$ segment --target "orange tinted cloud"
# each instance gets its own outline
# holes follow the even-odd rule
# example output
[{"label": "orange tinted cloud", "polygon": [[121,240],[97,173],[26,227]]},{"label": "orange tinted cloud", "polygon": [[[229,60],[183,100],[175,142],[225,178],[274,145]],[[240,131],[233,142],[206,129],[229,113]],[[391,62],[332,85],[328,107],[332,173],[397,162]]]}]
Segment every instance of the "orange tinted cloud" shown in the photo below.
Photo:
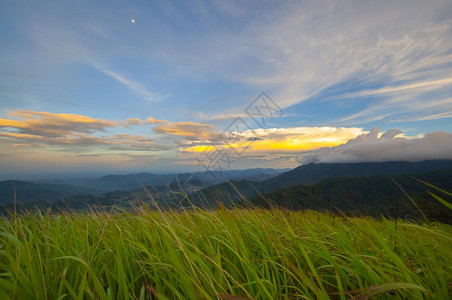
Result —
[{"label": "orange tinted cloud", "polygon": [[126,134],[109,135],[106,133],[99,137],[97,133],[104,132],[107,128],[114,127],[127,127],[131,125],[143,125],[148,123],[137,119],[128,119],[119,122],[108,120],[97,119],[81,115],[73,114],[60,114],[45,112],[38,112],[22,110],[11,112],[10,115],[18,119],[0,119],[0,137],[4,137],[5,141],[10,141],[12,146],[16,147],[20,146],[24,147],[29,146],[53,146],[66,147],[70,150],[75,150],[73,146],[103,146],[108,149],[115,150],[163,150],[169,147],[165,145],[158,145],[150,139],[142,136]]},{"label": "orange tinted cloud", "polygon": [[355,137],[363,133],[362,129],[358,128],[330,127],[295,127],[297,128],[263,129],[254,130],[259,138],[251,144],[251,149],[258,152],[268,152],[279,151],[283,152],[306,151],[317,149],[323,147],[327,147],[336,146],[345,143],[350,139]]},{"label": "orange tinted cloud", "polygon": [[147,123],[152,124],[163,124],[168,122],[169,121],[163,120],[155,119],[151,117],[149,117],[146,121]]},{"label": "orange tinted cloud", "polygon": [[20,110],[9,113],[20,120],[4,119],[0,119],[0,128],[11,128],[16,129],[18,133],[52,137],[62,136],[67,134],[76,132],[83,133],[88,133],[96,131],[102,131],[109,127],[115,127],[117,122],[106,120],[96,119],[81,115],[73,114],[63,114],[44,112],[37,112],[25,110]]},{"label": "orange tinted cloud", "polygon": [[218,133],[214,132],[215,128],[213,125],[209,124],[198,123],[189,121],[187,122],[178,122],[172,123],[168,122],[164,123],[161,123],[157,126],[153,128],[154,131],[163,134],[179,136],[189,140],[195,141],[204,140],[210,140],[218,136]]}]

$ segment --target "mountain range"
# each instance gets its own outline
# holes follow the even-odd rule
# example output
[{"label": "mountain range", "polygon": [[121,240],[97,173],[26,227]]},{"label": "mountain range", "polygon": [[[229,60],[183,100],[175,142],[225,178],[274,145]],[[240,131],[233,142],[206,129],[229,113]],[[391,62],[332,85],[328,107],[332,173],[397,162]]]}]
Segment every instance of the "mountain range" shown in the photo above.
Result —
[{"label": "mountain range", "polygon": [[422,213],[413,208],[413,204],[406,195],[411,195],[432,219],[447,222],[452,219],[451,214],[426,192],[426,186],[415,179],[421,179],[446,190],[452,190],[452,160],[430,160],[419,162],[344,163],[324,163],[303,165],[291,170],[261,169],[231,170],[209,174],[204,172],[172,174],[159,174],[145,173],[125,175],[109,175],[94,179],[50,180],[29,182],[12,180],[0,182],[0,203],[3,203],[3,210],[12,210],[14,199],[20,209],[29,209],[33,207],[60,209],[86,209],[92,207],[117,207],[123,209],[138,207],[145,203],[151,207],[156,204],[162,207],[180,208],[195,205],[206,208],[213,208],[222,205],[248,205],[268,207],[274,205],[291,209],[310,209],[376,216],[381,215],[393,217],[396,211],[399,216],[422,217]]},{"label": "mountain range", "polygon": [[44,201],[53,202],[60,199],[67,199],[78,194],[87,194],[95,196],[100,196],[104,194],[119,191],[134,192],[132,191],[141,190],[145,187],[153,187],[159,190],[167,190],[169,186],[174,189],[177,186],[184,186],[190,184],[196,184],[199,188],[203,188],[228,181],[233,180],[246,180],[251,181],[264,180],[280,174],[290,169],[254,168],[256,169],[237,170],[215,171],[208,173],[204,172],[186,173],[173,173],[163,174],[143,173],[124,175],[108,175],[93,179],[78,178],[76,179],[62,179],[26,181],[12,180],[0,181],[0,203],[13,203],[15,198],[17,202],[23,203],[37,201]]},{"label": "mountain range", "polygon": [[268,193],[287,188],[300,185],[315,184],[321,181],[331,178],[352,178],[379,175],[416,174],[433,171],[448,170],[452,170],[452,160],[426,160],[428,161],[414,162],[399,161],[391,162],[348,163],[314,163],[300,166],[296,168],[273,177],[259,182],[253,182],[244,180],[238,181],[230,181],[201,190],[199,195],[194,196],[200,199],[222,196],[222,201],[229,202],[237,199],[254,197],[260,194]]}]

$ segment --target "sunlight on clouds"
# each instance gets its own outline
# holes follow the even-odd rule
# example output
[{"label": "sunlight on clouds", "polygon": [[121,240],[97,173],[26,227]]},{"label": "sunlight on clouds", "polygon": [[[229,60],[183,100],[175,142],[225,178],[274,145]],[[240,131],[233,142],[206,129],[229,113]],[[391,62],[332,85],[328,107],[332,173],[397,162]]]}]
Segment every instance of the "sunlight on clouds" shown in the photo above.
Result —
[{"label": "sunlight on clouds", "polygon": [[163,124],[169,121],[164,120],[161,120],[150,117],[149,116],[146,120],[147,123],[152,124]]},{"label": "sunlight on clouds", "polygon": [[90,117],[85,116],[76,114],[56,113],[43,112],[24,110],[12,111],[10,115],[16,116],[35,119],[36,117],[40,117],[47,120],[58,120],[74,122],[81,123],[93,123],[99,121],[99,119],[95,119]]},{"label": "sunlight on clouds", "polygon": [[257,130],[257,134],[260,138],[260,140],[253,141],[251,145],[251,151],[262,152],[282,151],[282,152],[305,151],[317,149],[321,147],[326,147],[335,146],[344,143],[351,138],[355,137],[364,131],[360,128],[346,128],[324,127],[298,127],[294,128],[273,129],[263,130],[261,129]]},{"label": "sunlight on clouds", "polygon": [[400,130],[396,129],[391,129],[383,133],[376,126],[368,133],[364,133],[344,144],[334,147],[327,147],[316,150],[306,154],[302,154],[298,161],[300,164],[319,163],[369,162],[400,161],[419,161],[433,159],[452,159],[452,133],[447,133],[442,131],[432,132],[416,138],[407,138],[402,135]]},{"label": "sunlight on clouds", "polygon": [[288,137],[282,141],[256,141],[251,147],[252,150],[261,151],[271,151],[275,150],[280,151],[302,151],[313,150],[322,147],[326,147],[335,146],[340,144],[345,141],[314,141],[304,140],[297,138],[292,137]]},{"label": "sunlight on clouds", "polygon": [[97,149],[125,151],[152,151],[167,150],[174,147],[170,145],[158,144],[151,139],[144,136],[124,133],[112,134],[107,132],[107,128],[123,128],[125,131],[130,125],[140,126],[145,125],[150,123],[134,118],[130,118],[123,121],[116,121],[97,119],[81,115],[71,114],[62,114],[45,112],[23,111],[14,111],[9,114],[22,120],[4,119],[0,119],[0,135],[3,139],[3,143],[8,143],[14,147],[29,148],[46,146],[49,152],[55,151],[55,146],[60,150],[65,150],[70,152],[89,151],[86,147],[90,147],[90,150]]},{"label": "sunlight on clouds", "polygon": [[265,129],[247,130],[241,133],[235,133],[238,138],[242,138],[243,143],[226,143],[220,139],[216,144],[198,145],[178,149],[182,152],[199,152],[208,151],[213,147],[224,148],[222,149],[247,147],[245,155],[251,155],[261,153],[267,153],[278,152],[282,153],[299,152],[307,151],[317,149],[323,147],[330,147],[339,145],[345,143],[350,139],[354,138],[364,132],[362,128],[324,127],[296,127],[292,128],[277,128]]},{"label": "sunlight on clouds", "polygon": [[40,112],[25,110],[18,110],[10,113],[10,116],[17,117],[22,120],[0,119],[0,128],[13,128],[19,130],[19,133],[52,136],[61,135],[70,132],[88,132],[92,131],[103,130],[108,127],[112,127],[116,126],[116,122],[107,120],[96,119],[81,115],[73,114],[63,114],[44,112]]},{"label": "sunlight on clouds", "polygon": [[208,124],[199,123],[188,121],[190,122],[176,122],[172,123],[167,121],[166,123],[161,122],[157,123],[159,125],[153,128],[153,130],[158,133],[170,135],[178,136],[186,138],[190,140],[208,140],[213,138],[218,135],[214,132],[215,126]]},{"label": "sunlight on clouds", "polygon": [[[213,125],[193,122],[172,122],[164,120],[158,120],[150,117],[144,121],[136,118],[129,118],[124,121],[116,121],[91,118],[83,115],[27,111],[10,111],[10,115],[21,120],[7,119],[0,119],[0,136],[15,144],[22,146],[26,145],[31,146],[42,145],[62,147],[69,151],[83,150],[72,147],[95,146],[111,150],[124,151],[159,151],[176,149],[176,145],[190,141],[205,141],[210,140],[218,136]],[[132,126],[142,126],[156,124],[152,129],[155,133],[174,137],[162,139],[157,143],[152,139],[144,136],[124,133],[110,134],[107,128],[128,130]]]}]

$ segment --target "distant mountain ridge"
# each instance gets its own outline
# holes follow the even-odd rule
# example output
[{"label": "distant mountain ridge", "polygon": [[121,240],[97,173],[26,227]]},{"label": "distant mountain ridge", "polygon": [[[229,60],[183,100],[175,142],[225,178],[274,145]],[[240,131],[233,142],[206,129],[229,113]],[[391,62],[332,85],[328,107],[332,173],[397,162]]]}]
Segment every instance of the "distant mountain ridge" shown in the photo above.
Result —
[{"label": "distant mountain ridge", "polygon": [[[143,207],[143,202],[151,208],[156,204],[165,210],[171,208],[178,209],[184,207],[189,209],[193,205],[208,208],[218,207],[219,203],[226,206],[243,205],[254,205],[268,207],[270,202],[274,205],[291,209],[311,209],[336,213],[340,211],[348,214],[395,217],[398,210],[400,217],[419,219],[422,215],[395,183],[393,179],[405,189],[429,218],[443,222],[450,223],[452,219],[452,214],[426,192],[426,186],[412,178],[414,177],[427,181],[447,191],[452,190],[452,160],[437,160],[410,163],[406,162],[324,164],[315,164],[305,165],[261,181],[254,181],[249,179],[261,176],[263,170],[243,171],[235,171],[228,174],[229,178],[239,178],[218,184],[205,187],[203,180],[208,174],[193,173],[167,174],[168,183],[164,185],[143,185],[131,190],[120,190],[110,191],[99,195],[89,194],[87,187],[56,184],[40,184],[17,181],[0,181],[0,210],[4,213],[15,208],[11,201],[14,197],[13,187],[16,186],[16,197],[19,211],[36,208],[68,211],[89,210],[95,207],[102,209],[109,209],[113,206],[120,211]],[[138,174],[113,176],[106,176],[96,179],[97,183],[101,182],[111,184],[123,180],[123,185],[115,184],[115,188],[133,186],[131,179],[145,180],[153,177],[144,173]],[[274,170],[268,170],[264,177],[270,175]],[[451,199],[444,200],[450,203]],[[399,202],[401,207],[396,208]]]},{"label": "distant mountain ridge", "polygon": [[264,182],[264,188],[263,192],[271,191],[273,185],[281,188],[304,184],[313,184],[329,178],[338,177],[357,177],[384,174],[392,175],[405,173],[413,174],[431,171],[444,170],[452,169],[452,160],[425,160],[427,161],[415,162],[402,161],[382,162],[348,163],[316,163],[300,166],[294,169],[269,179]]},{"label": "distant mountain ridge", "polygon": [[269,178],[278,175],[288,169],[254,168],[256,169],[238,170],[227,170],[222,172],[216,171],[208,174],[207,172],[158,174],[148,173],[141,173],[125,175],[108,175],[93,179],[61,179],[33,181],[33,182],[13,180],[0,181],[0,203],[10,203],[14,202],[14,185],[16,192],[16,198],[17,202],[26,203],[36,201],[54,202],[60,199],[67,199],[79,194],[98,196],[116,191],[125,191],[132,192],[137,190],[141,190],[145,187],[154,186],[158,191],[166,190],[168,186],[175,187],[177,181],[179,185],[185,184],[190,177],[192,181],[196,179],[196,185],[201,188],[230,180],[237,180],[246,179],[252,181],[258,178]]},{"label": "distant mountain ridge", "polygon": [[304,184],[314,184],[330,178],[347,177],[362,177],[376,175],[419,174],[424,172],[444,170],[452,169],[452,160],[426,160],[428,161],[414,162],[401,161],[387,162],[351,163],[314,163],[300,166],[296,168],[266,180],[260,182],[238,181],[227,182],[204,189],[197,195],[193,195],[193,199],[202,199],[212,197],[218,197],[218,195],[228,195],[229,200],[232,201],[242,198],[254,197],[260,193],[270,193],[282,189]]},{"label": "distant mountain ridge", "polygon": [[81,187],[78,187],[66,184],[38,184],[30,182],[14,180],[0,181],[0,203],[13,203],[15,200],[19,203],[25,203],[35,201],[42,201],[53,202],[63,198],[70,197],[82,193],[90,193],[92,190]]},{"label": "distant mountain ridge", "polygon": [[144,173],[125,175],[108,175],[95,179],[63,180],[39,182],[7,181],[0,182],[0,203],[14,203],[14,185],[16,190],[16,199],[18,203],[27,203],[40,202],[53,203],[58,201],[88,204],[92,202],[101,205],[111,205],[111,203],[122,203],[127,206],[127,202],[139,199],[150,200],[152,196],[159,204],[178,207],[186,200],[182,198],[189,198],[191,202],[197,205],[219,202],[230,203],[242,199],[248,199],[296,186],[311,184],[315,184],[328,179],[362,177],[378,175],[417,174],[431,171],[452,170],[452,160],[432,160],[420,162],[348,163],[326,164],[311,164],[301,166],[286,172],[273,169],[232,170],[210,174],[205,172],[170,174],[160,174]]}]

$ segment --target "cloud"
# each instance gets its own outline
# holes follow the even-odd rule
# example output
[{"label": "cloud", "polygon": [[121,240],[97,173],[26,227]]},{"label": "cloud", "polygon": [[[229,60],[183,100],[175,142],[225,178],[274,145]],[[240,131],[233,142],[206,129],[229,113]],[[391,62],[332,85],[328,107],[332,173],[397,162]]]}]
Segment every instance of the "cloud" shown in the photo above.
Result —
[{"label": "cloud", "polygon": [[107,132],[107,128],[126,128],[132,125],[144,125],[149,124],[149,118],[146,122],[135,118],[130,118],[123,121],[115,121],[91,118],[86,116],[74,114],[63,114],[20,110],[9,113],[17,119],[0,119],[0,136],[9,141],[16,147],[20,146],[27,147],[39,147],[54,146],[71,151],[87,151],[86,146],[99,146],[109,150],[134,151],[153,151],[166,150],[176,147],[173,145],[157,144],[151,139],[140,135],[124,134],[118,134],[112,135]]},{"label": "cloud", "polygon": [[138,126],[144,125],[148,123],[149,122],[143,122],[139,119],[135,118],[129,118],[124,121],[120,121],[120,126],[124,127],[128,127],[133,125]]},{"label": "cloud", "polygon": [[[165,151],[176,149],[188,141],[208,141],[219,137],[219,133],[216,134],[214,125],[191,122],[172,122],[165,120],[160,120],[150,117],[143,121],[137,118],[129,118],[123,121],[117,121],[98,119],[76,114],[65,114],[19,110],[8,113],[13,118],[7,119],[0,119],[0,141],[16,148],[21,147],[34,149],[38,147],[42,150],[51,151],[55,149],[76,152],[96,150],[126,151]],[[157,143],[154,138],[134,134],[122,133],[111,134],[107,129],[120,130],[127,130],[131,126],[142,126],[151,124],[155,124],[152,130],[156,133],[174,137],[170,139],[160,138]]]},{"label": "cloud", "polygon": [[[256,165],[263,167],[293,167],[297,165],[297,159],[301,154],[327,146],[334,146],[345,143],[349,140],[357,137],[364,133],[362,128],[353,127],[349,128],[341,127],[293,127],[289,128],[273,128],[265,129],[245,130],[241,132],[229,132],[221,138],[208,141],[196,141],[180,147],[178,154],[178,160],[181,164],[202,166],[215,169],[222,168],[235,168],[256,167]],[[390,137],[389,133],[384,138]]]},{"label": "cloud", "polygon": [[384,94],[391,93],[395,93],[407,90],[418,89],[422,88],[424,92],[425,90],[435,89],[439,87],[446,87],[452,85],[452,78],[445,78],[443,79],[428,81],[418,82],[414,83],[396,86],[391,86],[378,89],[361,91],[344,95],[343,97],[360,97],[367,96]]},{"label": "cloud", "polygon": [[168,122],[169,121],[156,119],[154,118],[150,117],[146,119],[146,122],[150,124],[164,124]]},{"label": "cloud", "polygon": [[158,126],[154,127],[153,130],[158,133],[168,135],[179,136],[191,141],[210,140],[215,138],[219,135],[215,131],[215,126],[208,124],[198,123],[190,121],[186,122],[162,122],[162,120],[155,120],[153,122],[158,124]]},{"label": "cloud", "polygon": [[113,71],[106,69],[100,67],[95,64],[93,64],[96,69],[110,77],[114,79],[118,82],[132,90],[132,91],[143,99],[150,102],[155,102],[163,100],[167,96],[163,96],[156,93],[151,92],[143,85],[137,82],[127,78],[125,76]]},{"label": "cloud", "polygon": [[440,113],[439,113],[427,115],[419,116],[420,117],[416,116],[406,117],[403,119],[397,119],[390,121],[393,122],[411,122],[416,121],[435,120],[448,118],[452,118],[452,110],[449,111]]},{"label": "cloud", "polygon": [[403,92],[398,91],[397,88],[384,88],[380,90],[370,91],[366,91],[362,94],[354,94],[357,96],[364,96],[377,97],[374,99],[365,99],[369,103],[366,108],[341,119],[340,122],[347,124],[368,123],[372,121],[385,119],[390,122],[408,122],[448,118],[452,113],[451,105],[452,103],[452,97],[449,96],[452,82],[448,85],[433,85],[439,88],[432,91],[430,88],[414,88],[405,90],[401,87]]},{"label": "cloud", "polygon": [[44,112],[40,112],[25,110],[18,110],[10,113],[10,115],[18,118],[21,120],[4,119],[0,119],[0,128],[11,128],[16,129],[18,133],[23,134],[47,137],[57,137],[72,133],[90,133],[100,131],[104,131],[107,127],[116,127],[116,122],[112,121],[92,118],[86,116],[75,114],[63,114]]},{"label": "cloud", "polygon": [[[297,152],[315,149],[326,146],[331,146],[340,144],[353,137],[355,137],[363,132],[361,128],[329,127],[295,127],[291,128],[283,128],[261,129],[252,130],[258,139],[250,145],[251,151],[256,152]],[[250,136],[251,131],[247,132]]]},{"label": "cloud", "polygon": [[[323,93],[338,87],[344,89],[337,93],[328,94],[329,100],[340,102],[336,105],[350,105],[350,117],[336,120],[321,120],[322,124],[349,126],[356,124],[368,124],[375,120],[388,120],[401,119],[404,114],[417,114],[419,118],[443,113],[444,106],[432,105],[427,112],[419,104],[428,99],[431,104],[451,96],[451,76],[452,46],[451,42],[452,18],[443,16],[450,15],[452,6],[445,1],[430,3],[411,0],[409,9],[403,2],[378,2],[349,1],[338,4],[334,1],[303,1],[288,4],[275,9],[267,23],[257,27],[245,27],[236,39],[231,39],[227,44],[241,49],[235,58],[241,64],[240,71],[230,74],[237,81],[268,91],[281,107],[285,108],[309,99],[322,100]],[[343,97],[343,92],[348,92],[347,97]],[[244,57],[248,57],[248,62],[244,62]]]},{"label": "cloud", "polygon": [[299,164],[320,163],[370,162],[399,161],[419,161],[431,159],[452,159],[452,133],[448,133],[441,131],[428,133],[421,137],[411,139],[403,137],[396,137],[402,132],[397,129],[392,129],[382,134],[378,128],[374,127],[370,133],[364,134],[350,140],[346,143],[335,147],[325,147],[304,155],[299,160]]},{"label": "cloud", "polygon": [[168,150],[174,148],[174,146],[156,144],[153,140],[140,136],[134,135],[122,134],[111,136],[94,137],[87,135],[75,135],[55,137],[50,137],[24,134],[10,133],[4,133],[0,132],[0,137],[11,138],[14,142],[13,146],[17,147],[20,146],[44,147],[53,146],[63,147],[70,151],[89,151],[86,147],[102,146],[106,149],[111,150],[138,151],[153,151]]},{"label": "cloud", "polygon": [[[149,101],[157,101],[162,97],[145,84],[149,78],[164,69],[163,77],[176,80],[184,78],[211,79],[237,83],[253,90],[268,90],[281,107],[285,108],[315,96],[333,86],[359,81],[372,96],[398,96],[437,90],[445,87],[445,81],[450,80],[452,55],[450,36],[452,26],[450,1],[429,2],[420,0],[410,1],[410,6],[403,2],[344,1],[339,4],[335,0],[290,1],[281,6],[269,1],[262,1],[257,7],[253,1],[223,4],[207,3],[198,4],[190,13],[196,16],[196,25],[181,7],[170,3],[146,11],[147,19],[139,31],[117,21],[122,18],[123,11],[110,11],[109,15],[101,16],[93,12],[105,10],[104,4],[91,3],[81,16],[74,17],[65,5],[54,5],[55,14],[49,14],[44,6],[38,10],[24,11],[23,24],[32,24],[29,34],[41,47],[36,60],[40,67],[50,65],[59,59],[71,63],[76,59],[90,65]],[[125,73],[124,63],[139,61],[147,72]],[[413,110],[408,99],[395,110],[388,109],[377,114],[388,117],[396,111]],[[233,95],[231,99],[231,116],[242,111],[242,99]],[[367,123],[366,114],[370,114],[369,120],[376,119],[370,102],[363,118],[356,122]],[[215,118],[224,118],[224,107],[217,107],[211,111]],[[433,115],[442,111],[437,107],[425,115]],[[157,26],[153,22],[163,16],[165,21]],[[383,86],[378,90],[368,90],[373,86]],[[339,120],[336,124],[351,125]],[[362,104],[349,114],[355,114]],[[121,64],[114,64],[118,57]],[[349,101],[339,97],[338,101]],[[422,118],[423,111],[417,110]],[[366,99],[360,99],[367,105]]]},{"label": "cloud", "polygon": [[[435,19],[442,9],[450,10],[446,3],[438,3],[431,5],[424,2],[413,1],[413,9],[406,9],[402,3],[390,3],[348,2],[337,5],[332,1],[317,1],[307,4],[299,5],[285,18],[277,20],[270,31],[268,43],[279,47],[273,47],[274,58],[281,63],[281,67],[275,69],[279,72],[267,72],[261,74],[272,74],[267,80],[266,84],[278,83],[284,87],[280,93],[275,95],[281,105],[291,105],[309,97],[335,84],[355,80],[373,83],[384,82],[385,85],[397,87],[382,90],[378,92],[408,92],[414,89],[418,91],[440,88],[450,83],[450,68],[448,64],[451,60],[450,30],[452,26],[450,19],[441,22]],[[399,87],[400,82],[406,82]]]},{"label": "cloud", "polygon": [[183,152],[202,152],[214,147],[226,149],[233,148],[238,152],[248,157],[259,154],[272,155],[275,153],[281,153],[285,155],[303,152],[312,150],[327,146],[333,146],[341,144],[363,133],[363,129],[354,127],[349,128],[341,127],[293,127],[289,128],[273,128],[265,129],[245,130],[241,132],[234,132],[215,140],[209,143],[198,143],[179,149]]},{"label": "cloud", "polygon": [[112,137],[106,139],[106,142],[109,147],[108,149],[113,150],[136,151],[155,151],[170,150],[175,147],[172,145],[168,145],[156,143],[153,139],[147,138],[139,135],[119,134]]}]

